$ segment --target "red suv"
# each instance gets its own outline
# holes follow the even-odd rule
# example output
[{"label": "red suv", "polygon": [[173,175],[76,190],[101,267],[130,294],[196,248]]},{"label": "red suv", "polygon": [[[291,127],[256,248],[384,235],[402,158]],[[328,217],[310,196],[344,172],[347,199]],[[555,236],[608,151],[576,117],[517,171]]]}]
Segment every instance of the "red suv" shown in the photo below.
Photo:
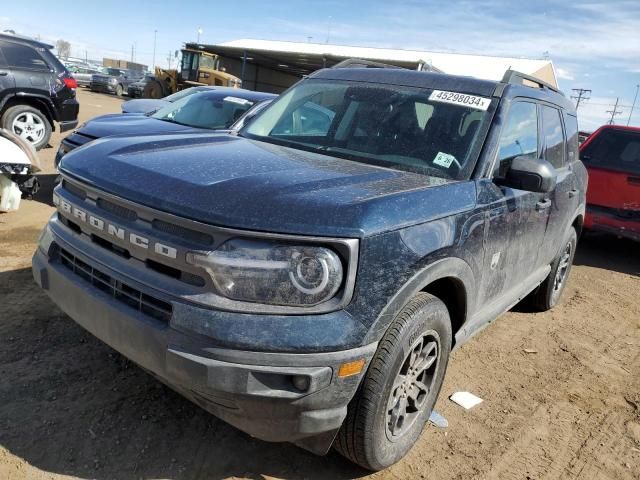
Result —
[{"label": "red suv", "polygon": [[612,233],[616,235],[640,241],[640,128],[609,125],[600,128],[587,139],[580,147],[580,158],[588,169],[589,179],[589,186],[587,190],[587,204],[584,228]]}]

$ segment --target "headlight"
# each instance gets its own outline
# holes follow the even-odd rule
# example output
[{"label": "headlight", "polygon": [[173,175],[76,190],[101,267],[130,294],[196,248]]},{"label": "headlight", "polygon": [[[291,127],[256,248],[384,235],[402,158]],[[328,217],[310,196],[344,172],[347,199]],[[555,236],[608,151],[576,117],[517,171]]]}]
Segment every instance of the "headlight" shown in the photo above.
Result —
[{"label": "headlight", "polygon": [[317,246],[283,244],[277,242],[240,239],[233,239],[226,242],[217,250],[207,253],[189,252],[186,259],[188,263],[204,268],[210,276],[218,293],[228,298],[241,301],[287,306],[313,306],[331,299],[339,290],[343,280],[343,267],[339,256],[329,248]]},{"label": "headlight", "polygon": [[118,83],[117,82],[117,79],[115,78],[111,78],[109,81],[109,83],[114,84]]}]

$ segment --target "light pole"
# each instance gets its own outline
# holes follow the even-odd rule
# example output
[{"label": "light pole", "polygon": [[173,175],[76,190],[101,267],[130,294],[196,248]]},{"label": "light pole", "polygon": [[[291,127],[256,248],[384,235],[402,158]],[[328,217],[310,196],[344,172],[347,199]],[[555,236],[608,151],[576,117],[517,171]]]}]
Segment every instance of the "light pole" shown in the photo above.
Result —
[{"label": "light pole", "polygon": [[197,31],[198,35],[197,38],[197,42],[199,45],[200,41],[200,36],[203,32],[202,28],[200,26]]},{"label": "light pole", "polygon": [[153,55],[153,61],[152,67],[155,71],[155,62],[156,48],[157,30],[154,30],[154,36]]},{"label": "light pole", "polygon": [[636,86],[636,92],[634,98],[634,99],[630,112],[627,123],[627,126],[629,126],[631,119],[635,106],[638,95],[638,92],[640,88],[640,84],[639,84],[637,85]]}]

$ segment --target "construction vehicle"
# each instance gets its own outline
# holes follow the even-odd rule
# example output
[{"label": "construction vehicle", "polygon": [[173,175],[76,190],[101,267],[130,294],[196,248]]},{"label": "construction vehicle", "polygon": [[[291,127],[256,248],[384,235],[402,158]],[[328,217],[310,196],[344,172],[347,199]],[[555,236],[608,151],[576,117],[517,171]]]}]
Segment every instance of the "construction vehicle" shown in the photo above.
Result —
[{"label": "construction vehicle", "polygon": [[158,99],[187,88],[195,86],[219,86],[241,88],[241,80],[237,77],[226,72],[219,56],[213,53],[189,46],[181,50],[182,58],[180,66],[180,70],[155,68],[155,78],[148,81],[144,87],[143,98]]}]

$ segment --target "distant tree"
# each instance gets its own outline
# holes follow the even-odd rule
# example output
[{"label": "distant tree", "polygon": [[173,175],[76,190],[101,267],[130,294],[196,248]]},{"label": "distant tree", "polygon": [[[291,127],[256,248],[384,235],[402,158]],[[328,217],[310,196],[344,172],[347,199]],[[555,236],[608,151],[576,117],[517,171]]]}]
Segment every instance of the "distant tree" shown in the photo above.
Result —
[{"label": "distant tree", "polygon": [[71,47],[70,43],[62,39],[56,41],[56,48],[59,58],[66,60],[70,55],[71,51]]}]

